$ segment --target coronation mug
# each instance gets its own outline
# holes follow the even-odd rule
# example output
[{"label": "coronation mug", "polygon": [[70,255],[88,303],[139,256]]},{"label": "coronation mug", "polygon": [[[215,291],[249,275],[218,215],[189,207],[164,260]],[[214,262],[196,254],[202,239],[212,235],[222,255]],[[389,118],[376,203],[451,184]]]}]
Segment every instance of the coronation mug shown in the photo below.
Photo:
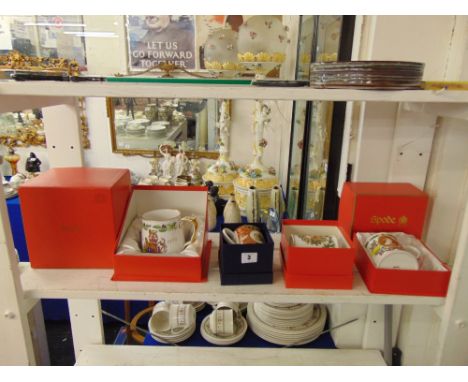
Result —
[{"label": "coronation mug", "polygon": [[[196,240],[198,227],[198,223],[196,217],[182,217],[180,211],[175,209],[159,209],[146,212],[142,216],[141,245],[143,253],[167,254],[170,253],[179,253],[189,245],[194,243]],[[193,231],[190,240],[186,241],[184,236],[183,223],[187,222],[193,225]]]}]

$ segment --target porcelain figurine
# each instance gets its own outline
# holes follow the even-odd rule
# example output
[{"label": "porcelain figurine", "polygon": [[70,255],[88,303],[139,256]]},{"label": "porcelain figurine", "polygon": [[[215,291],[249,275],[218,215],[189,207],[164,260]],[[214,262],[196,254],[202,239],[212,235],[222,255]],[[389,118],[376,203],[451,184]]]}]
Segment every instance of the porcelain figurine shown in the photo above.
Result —
[{"label": "porcelain figurine", "polygon": [[27,172],[34,173],[40,172],[40,166],[42,162],[37,158],[34,152],[30,152],[30,154],[26,161],[25,169]]},{"label": "porcelain figurine", "polygon": [[219,129],[219,157],[216,162],[209,166],[203,177],[204,181],[213,181],[219,188],[220,197],[227,200],[233,189],[233,181],[237,176],[237,166],[230,160],[229,155],[230,118],[229,103],[227,100],[222,100],[220,108],[220,117],[217,125]]},{"label": "porcelain figurine", "polygon": [[260,222],[260,213],[258,195],[256,188],[253,186],[251,186],[248,191],[247,196],[246,211],[247,219],[249,223],[253,223]]},{"label": "porcelain figurine", "polygon": [[189,174],[188,174],[191,178],[191,183],[194,185],[198,185],[202,184],[202,177],[200,169],[200,163],[199,159],[191,159],[189,162]]},{"label": "porcelain figurine", "polygon": [[171,154],[169,147],[166,145],[161,145],[159,149],[160,153],[162,154],[163,158],[159,163],[160,165],[160,169],[163,177],[170,180],[173,178],[174,172],[174,165],[175,159]]},{"label": "porcelain figurine", "polygon": [[150,160],[151,172],[148,174],[154,176],[158,176],[159,174],[159,158],[155,157]]},{"label": "porcelain figurine", "polygon": [[238,205],[236,201],[235,200],[235,195],[232,193],[224,208],[223,215],[224,219],[224,223],[240,223],[242,222],[241,217],[241,213]]},{"label": "porcelain figurine", "polygon": [[271,120],[270,113],[271,115],[271,108],[262,101],[256,101],[256,120],[253,125],[254,140],[253,149],[254,159],[249,167],[252,169],[259,169],[263,171],[267,172],[268,170],[264,165],[262,161],[264,149],[268,144],[264,138],[264,132],[265,128]]},{"label": "porcelain figurine", "polygon": [[207,213],[208,223],[208,231],[211,231],[216,227],[217,223],[217,212],[216,208],[215,203],[211,195],[208,195],[208,209]]},{"label": "porcelain figurine", "polygon": [[189,170],[189,160],[185,153],[185,151],[180,147],[179,146],[179,151],[175,158],[175,176],[187,175]]}]

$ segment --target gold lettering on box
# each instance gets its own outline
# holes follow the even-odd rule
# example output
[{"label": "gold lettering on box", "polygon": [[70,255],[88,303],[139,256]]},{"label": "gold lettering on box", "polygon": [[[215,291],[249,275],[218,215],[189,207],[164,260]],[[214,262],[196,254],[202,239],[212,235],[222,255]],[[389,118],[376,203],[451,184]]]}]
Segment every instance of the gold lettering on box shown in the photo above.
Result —
[{"label": "gold lettering on box", "polygon": [[371,217],[370,222],[373,224],[379,225],[380,224],[397,224],[397,219],[398,218],[387,215],[388,216],[377,216],[375,215]]}]

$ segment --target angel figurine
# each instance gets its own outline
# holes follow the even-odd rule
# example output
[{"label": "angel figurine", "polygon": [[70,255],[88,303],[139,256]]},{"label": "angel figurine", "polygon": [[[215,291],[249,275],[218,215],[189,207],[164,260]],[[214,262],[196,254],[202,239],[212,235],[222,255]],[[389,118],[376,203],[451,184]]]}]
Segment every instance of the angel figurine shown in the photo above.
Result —
[{"label": "angel figurine", "polygon": [[185,152],[182,147],[179,147],[179,151],[175,158],[175,174],[176,176],[187,175],[187,174],[189,170],[189,160],[185,153]]},{"label": "angel figurine", "polygon": [[159,163],[160,168],[162,173],[162,177],[168,179],[173,179],[174,165],[175,158],[171,156],[170,146],[166,145],[160,145],[159,150],[163,158]]}]

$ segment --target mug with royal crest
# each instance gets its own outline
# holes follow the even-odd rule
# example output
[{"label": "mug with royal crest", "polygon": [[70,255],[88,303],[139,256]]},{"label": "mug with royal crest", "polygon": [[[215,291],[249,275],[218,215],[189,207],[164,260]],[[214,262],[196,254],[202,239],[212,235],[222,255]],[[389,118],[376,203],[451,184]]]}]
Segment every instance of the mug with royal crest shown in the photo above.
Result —
[{"label": "mug with royal crest", "polygon": [[[178,253],[185,249],[188,245],[193,244],[196,240],[198,227],[198,223],[196,217],[182,217],[180,211],[175,209],[159,209],[146,212],[142,216],[142,221],[141,240],[142,252],[147,253],[161,254]],[[193,224],[193,232],[190,239],[187,242],[184,235],[183,224],[187,222]]]}]

